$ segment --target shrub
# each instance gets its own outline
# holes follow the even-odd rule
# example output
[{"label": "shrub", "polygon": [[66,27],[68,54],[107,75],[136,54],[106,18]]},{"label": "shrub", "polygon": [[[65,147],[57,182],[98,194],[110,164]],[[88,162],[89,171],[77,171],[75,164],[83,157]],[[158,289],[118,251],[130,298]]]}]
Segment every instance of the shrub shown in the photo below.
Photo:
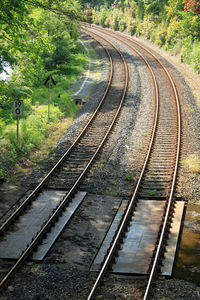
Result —
[{"label": "shrub", "polygon": [[99,24],[99,12],[95,11],[96,10],[92,10],[92,23],[97,24]]},{"label": "shrub", "polygon": [[0,119],[0,138],[1,136],[2,135],[5,124],[5,122],[4,121]]},{"label": "shrub", "polygon": [[119,22],[118,17],[115,13],[112,18],[111,24],[111,28],[114,30],[117,30],[115,31],[119,30]]},{"label": "shrub", "polygon": [[83,18],[85,22],[92,23],[92,10],[89,8],[88,8],[84,11],[84,15]]},{"label": "shrub", "polygon": [[177,41],[181,36],[181,26],[178,18],[177,17],[173,17],[175,18],[171,19],[170,23],[167,29],[166,42],[166,48],[171,49],[174,47]]},{"label": "shrub", "polygon": [[181,53],[184,60],[184,62],[189,63],[191,60],[191,54],[193,46],[192,41],[192,36],[189,36],[183,39],[183,45]]},{"label": "shrub", "polygon": [[[164,45],[165,45],[167,33],[167,29],[162,25],[160,26],[154,31],[152,35],[155,38],[151,39],[153,38],[150,39],[156,44],[162,47]],[[153,29],[151,30],[153,31]]]},{"label": "shrub", "polygon": [[145,17],[142,23],[141,29],[140,32],[142,35],[149,39],[152,35],[155,29],[156,25],[154,21],[151,16],[149,17]]},{"label": "shrub", "polygon": [[99,19],[99,24],[103,27],[105,26],[105,22],[107,18],[108,18],[110,13],[109,10],[104,7],[100,10]]},{"label": "shrub", "polygon": [[196,41],[195,43],[194,41],[192,52],[192,62],[193,66],[196,71],[200,72],[200,42]]},{"label": "shrub", "polygon": [[183,37],[185,37],[192,36],[193,40],[196,39],[200,39],[200,17],[192,14],[193,13],[183,13],[182,16],[182,20],[180,20],[181,29],[181,33]]},{"label": "shrub", "polygon": [[111,17],[109,16],[105,21],[105,27],[111,27]]},{"label": "shrub", "polygon": [[131,34],[132,35],[134,35],[136,32],[137,27],[136,22],[134,19],[128,18],[127,21],[127,25],[126,23],[127,28],[127,32]]}]

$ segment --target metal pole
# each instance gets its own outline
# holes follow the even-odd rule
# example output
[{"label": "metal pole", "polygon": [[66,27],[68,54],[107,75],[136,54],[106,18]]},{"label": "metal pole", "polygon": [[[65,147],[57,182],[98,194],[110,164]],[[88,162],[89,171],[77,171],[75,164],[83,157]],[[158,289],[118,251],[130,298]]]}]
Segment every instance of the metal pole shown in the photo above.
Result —
[{"label": "metal pole", "polygon": [[19,144],[19,116],[17,116],[17,144]]},{"label": "metal pole", "polygon": [[48,93],[48,124],[50,120],[50,102],[51,98],[50,89],[50,81],[49,79]]}]

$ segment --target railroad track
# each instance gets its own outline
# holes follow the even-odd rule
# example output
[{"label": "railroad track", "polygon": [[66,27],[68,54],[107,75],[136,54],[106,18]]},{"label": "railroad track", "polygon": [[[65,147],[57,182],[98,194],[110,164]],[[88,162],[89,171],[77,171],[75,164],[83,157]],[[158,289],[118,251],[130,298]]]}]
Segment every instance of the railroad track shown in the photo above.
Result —
[{"label": "railroad track", "polygon": [[53,210],[51,215],[44,222],[39,231],[32,236],[29,243],[19,256],[15,263],[3,278],[0,283],[0,288],[4,287],[7,282],[38,244],[41,243],[43,237],[55,223],[72,198],[89,168],[94,161],[113,127],[124,101],[128,84],[128,70],[125,59],[113,44],[97,34],[89,34],[104,48],[108,56],[110,63],[110,73],[107,86],[100,102],[98,106],[76,140],[52,169],[36,188],[30,194],[26,199],[7,219],[0,227],[0,233],[4,240],[11,232],[16,230],[12,225],[19,221],[21,216],[28,215],[29,210],[33,203],[37,202],[39,197],[44,190],[49,189],[61,189],[67,192],[59,203]]},{"label": "railroad track", "polygon": [[87,300],[93,299],[108,269],[113,262],[115,257],[119,255],[120,249],[125,241],[124,237],[129,230],[131,222],[134,222],[134,211],[138,203],[144,203],[144,200],[163,200],[165,203],[161,219],[153,254],[149,266],[149,278],[144,293],[144,300],[148,299],[150,294],[152,283],[164,254],[166,242],[173,214],[175,202],[174,194],[180,151],[181,129],[181,120],[179,99],[174,82],[168,71],[160,61],[149,50],[145,48],[139,43],[128,37],[121,34],[115,34],[109,30],[106,30],[96,26],[83,25],[90,32],[97,32],[103,35],[120,42],[125,45],[141,58],[148,68],[152,77],[154,90],[155,108],[154,119],[152,129],[152,133],[146,158],[134,192],[129,202],[127,209],[111,245],[104,262],[100,270],[97,278]]}]

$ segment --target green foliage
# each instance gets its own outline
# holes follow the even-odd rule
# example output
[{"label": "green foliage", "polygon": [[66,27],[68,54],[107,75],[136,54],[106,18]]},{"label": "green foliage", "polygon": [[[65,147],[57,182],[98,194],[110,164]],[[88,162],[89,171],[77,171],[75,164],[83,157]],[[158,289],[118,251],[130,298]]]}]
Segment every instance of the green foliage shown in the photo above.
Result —
[{"label": "green foliage", "polygon": [[162,47],[163,46],[165,45],[166,41],[167,32],[166,27],[165,25],[161,24],[161,25],[153,29],[152,27],[152,33],[150,37],[150,40],[156,44]]},{"label": "green foliage", "polygon": [[195,70],[199,72],[200,70],[200,42],[198,41],[192,42],[192,38],[191,36],[187,36],[189,37],[183,39],[183,44],[181,52],[184,62],[188,63],[192,63],[193,66]]},{"label": "green foliage", "polygon": [[125,181],[134,181],[134,177],[131,175],[126,175],[125,177]]},{"label": "green foliage", "polygon": [[51,55],[55,50],[55,41],[64,39],[69,35],[72,40],[76,40],[79,35],[78,32],[79,27],[78,22],[82,16],[82,11],[78,0],[69,0],[64,2],[61,0],[52,1],[46,0],[42,1],[38,0],[27,1],[23,0],[21,1],[9,0],[3,3],[0,14],[1,35],[2,39],[0,48],[1,52],[1,65],[0,69],[2,69],[4,60],[9,61],[14,69],[26,79],[27,85],[38,85],[38,78],[41,78],[41,74],[43,75],[45,67],[43,59],[44,55]]},{"label": "green foliage", "polygon": [[192,49],[193,47],[192,41],[192,37],[190,36],[186,37],[183,40],[183,44],[181,53],[182,53],[183,58],[185,62],[190,62]]},{"label": "green foliage", "polygon": [[180,21],[180,23],[182,35],[184,37],[192,36],[193,40],[200,40],[200,16],[196,15],[192,15],[194,14],[187,12],[189,13],[184,13],[182,14],[182,18]]},{"label": "green foliage", "polygon": [[110,13],[109,10],[104,7],[100,10],[100,13],[99,20],[98,20],[100,25],[103,27],[105,26],[105,22],[107,18],[108,18]]},{"label": "green foliage", "polygon": [[148,192],[149,196],[156,196],[157,194],[157,190],[151,190]]},{"label": "green foliage", "polygon": [[193,45],[192,53],[191,57],[192,55],[192,62],[194,69],[200,73],[200,42],[195,41]]},{"label": "green foliage", "polygon": [[143,3],[144,1],[145,14],[149,15],[153,14],[154,15],[158,15],[163,11],[166,4],[167,4],[167,0],[144,0]]},{"label": "green foliage", "polygon": [[[9,81],[0,81],[0,145],[1,149],[0,158],[0,177],[5,176],[7,172],[15,162],[26,157],[31,150],[40,147],[52,126],[62,118],[66,116],[73,118],[78,108],[70,99],[70,88],[77,78],[83,71],[85,65],[88,60],[87,55],[83,54],[83,50],[81,45],[77,40],[79,36],[79,21],[82,16],[82,12],[79,0],[70,0],[66,1],[58,0],[53,1],[45,0],[19,1],[13,0],[9,0],[2,3],[0,15],[0,20],[2,40],[0,47],[1,52],[0,63],[0,71],[6,58],[12,67],[12,74]],[[16,136],[16,120],[13,114],[13,100],[20,99],[24,101],[24,110],[23,117],[20,118],[20,141],[17,145]],[[49,74],[52,74],[57,84],[51,88],[50,115],[50,123],[47,122],[48,87],[44,86],[44,82]]]},{"label": "green foliage", "polygon": [[137,25],[135,21],[133,20],[135,19],[128,18],[127,21],[127,32],[131,34],[132,35],[134,35],[136,33]]},{"label": "green foliage", "polygon": [[[78,75],[84,70],[84,66],[87,61],[87,57],[82,52],[79,44],[77,44],[76,49],[78,55],[74,55],[70,68],[71,72],[68,76],[58,72],[53,75],[57,85],[51,88],[50,119],[50,125],[47,121],[48,88],[44,86],[42,81],[40,88],[35,87],[31,90],[25,86],[23,87],[24,82],[23,80],[4,82],[0,82],[1,86],[0,92],[2,93],[0,100],[5,96],[5,101],[0,102],[3,108],[0,108],[0,145],[1,149],[0,158],[0,177],[4,177],[12,166],[19,160],[25,158],[32,149],[39,148],[48,134],[49,129],[62,118],[66,116],[73,118],[78,108],[70,99],[70,87],[75,81]],[[23,116],[20,120],[20,141],[18,146],[16,139],[16,120],[12,113],[13,107],[13,101],[16,95],[24,101],[24,111]]]},{"label": "green foliage", "polygon": [[171,19],[170,23],[167,29],[166,40],[166,44],[169,49],[173,48],[175,45],[177,41],[181,36],[181,28],[179,20],[177,17],[173,17],[175,18]]},{"label": "green foliage", "polygon": [[141,35],[149,39],[153,42],[166,50],[170,50],[174,54],[182,54],[184,62],[192,64],[195,70],[199,72],[200,68],[199,66],[200,38],[200,14],[195,13],[192,9],[186,10],[184,11],[185,0],[125,0],[121,1],[113,1],[112,5],[109,1],[104,1],[105,5],[98,7],[98,9],[91,9],[93,17],[92,19],[94,23],[109,27],[115,30],[126,31],[131,34]]},{"label": "green foliage", "polygon": [[110,179],[109,182],[111,185],[116,185],[116,181],[112,179]]}]

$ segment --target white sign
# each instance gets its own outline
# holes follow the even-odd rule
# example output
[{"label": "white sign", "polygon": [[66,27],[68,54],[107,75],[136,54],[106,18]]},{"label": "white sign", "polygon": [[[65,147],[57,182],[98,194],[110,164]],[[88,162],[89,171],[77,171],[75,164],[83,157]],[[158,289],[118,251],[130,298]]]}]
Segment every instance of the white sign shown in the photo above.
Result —
[{"label": "white sign", "polygon": [[16,116],[21,117],[23,113],[23,100],[16,100],[14,101],[13,112],[14,116]]}]

